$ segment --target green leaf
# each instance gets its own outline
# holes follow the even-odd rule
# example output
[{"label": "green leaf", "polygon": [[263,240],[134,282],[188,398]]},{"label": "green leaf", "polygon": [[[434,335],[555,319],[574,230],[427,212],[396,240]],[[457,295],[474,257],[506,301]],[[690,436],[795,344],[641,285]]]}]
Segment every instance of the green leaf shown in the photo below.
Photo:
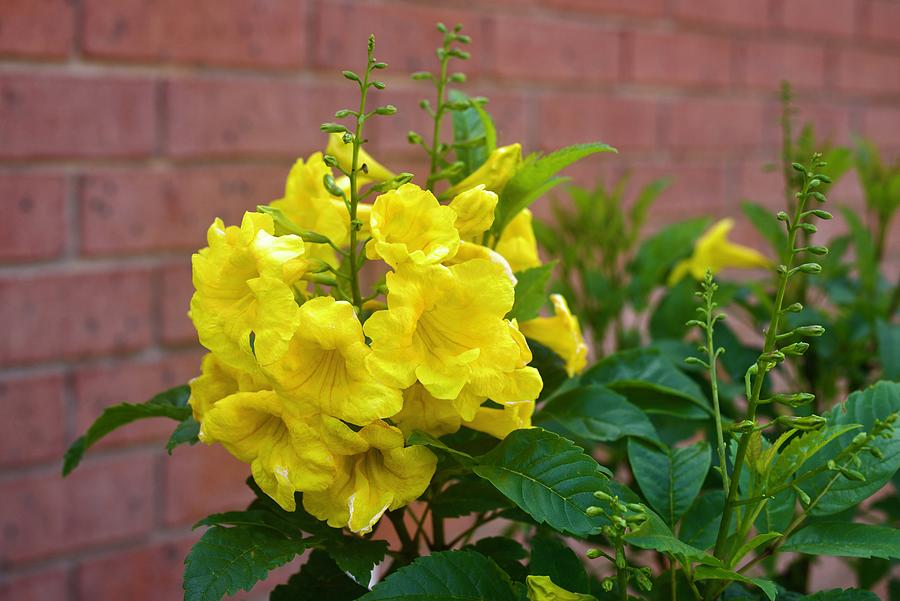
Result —
[{"label": "green leaf", "polygon": [[116,429],[137,420],[156,417],[166,417],[181,422],[191,417],[191,410],[187,403],[190,393],[189,387],[184,385],[164,391],[142,404],[123,403],[106,408],[101,415],[90,427],[86,433],[75,441],[65,453],[62,473],[65,477],[79,464],[88,448]]},{"label": "green leaf", "polygon": [[656,348],[646,348],[618,352],[606,357],[584,373],[581,380],[584,384],[602,384],[623,395],[630,401],[646,412],[670,415],[684,419],[707,419],[711,413],[708,402],[697,384],[679,369]]},{"label": "green leaf", "polygon": [[871,232],[867,229],[855,211],[849,207],[844,206],[841,210],[849,228],[855,252],[857,270],[863,291],[874,293],[878,277],[876,251]]},{"label": "green leaf", "polygon": [[872,592],[856,589],[831,589],[802,597],[799,601],[879,601],[879,597]]},{"label": "green leaf", "polygon": [[781,222],[779,222],[771,210],[757,203],[746,200],[741,203],[741,210],[758,232],[766,239],[776,256],[780,256],[787,246],[787,237],[784,226]]},{"label": "green leaf", "polygon": [[425,557],[421,557],[408,566],[401,568],[375,587],[372,591],[360,598],[360,601],[518,601],[509,577],[492,561],[479,553],[469,550],[434,553]]},{"label": "green leaf", "polygon": [[689,330],[686,322],[696,317],[697,299],[694,294],[697,288],[697,283],[691,278],[684,278],[674,286],[668,289],[660,300],[651,316],[649,325],[651,337],[655,340],[662,339],[681,340]]},{"label": "green leaf", "polygon": [[478,464],[473,468],[476,474],[487,480],[539,523],[545,523],[558,531],[584,537],[593,534],[607,521],[599,517],[588,517],[586,509],[595,504],[594,492],[603,488],[607,481],[604,468],[570,441],[540,428],[515,430],[491,451],[478,459]]},{"label": "green leaf", "polygon": [[762,469],[763,473],[768,473],[768,480],[771,484],[780,485],[789,481],[791,477],[801,469],[803,465],[830,442],[836,438],[850,431],[860,429],[858,424],[846,424],[841,426],[830,426],[815,431],[807,432],[793,438],[778,454],[770,469]]},{"label": "green leaf", "polygon": [[[724,506],[725,493],[720,490],[711,490],[696,498],[693,504],[684,515],[679,530],[679,539],[690,545],[705,550],[713,546],[717,537],[720,523],[720,519]],[[732,532],[735,528],[735,522],[733,519],[730,528]]]},{"label": "green leaf", "polygon": [[556,537],[538,535],[531,540],[531,559],[529,565],[529,571],[530,575],[548,576],[556,584],[572,592],[585,593],[590,593],[590,581],[583,562],[575,552]]},{"label": "green leaf", "polygon": [[437,438],[425,432],[414,430],[407,439],[407,445],[423,445],[439,451],[451,457],[463,466],[471,466],[475,460],[472,456],[464,452],[453,449],[448,446]]},{"label": "green leaf", "polygon": [[199,438],[200,424],[191,415],[188,418],[178,424],[167,442],[166,447],[167,452],[171,455],[175,448],[180,445],[187,444],[192,446],[199,442]]},{"label": "green leaf", "polygon": [[589,442],[612,442],[627,436],[633,436],[661,444],[654,428],[647,416],[637,407],[629,402],[622,396],[606,387],[595,384],[590,384],[560,394],[551,398],[535,416],[534,420],[537,425]]},{"label": "green leaf", "polygon": [[672,532],[662,519],[647,507],[646,512],[647,518],[639,527],[631,531],[624,537],[625,541],[634,546],[644,549],[651,549],[687,560],[718,565],[720,561],[701,550],[678,539]]},{"label": "green leaf", "polygon": [[205,526],[249,526],[261,528],[268,528],[283,536],[292,533],[296,534],[300,532],[293,524],[274,513],[264,510],[233,511],[212,514],[200,520],[194,524],[193,529]]},{"label": "green leaf", "polygon": [[760,546],[765,544],[775,539],[779,538],[783,535],[778,532],[768,532],[766,533],[758,534],[742,544],[732,557],[732,565]]},{"label": "green leaf", "polygon": [[882,377],[886,380],[896,381],[900,380],[900,324],[896,324],[880,321],[876,330],[879,357],[882,368]]},{"label": "green leaf", "polygon": [[551,188],[563,182],[564,178],[555,177],[558,172],[570,165],[588,156],[602,152],[617,152],[614,148],[598,142],[570,146],[553,152],[545,156],[533,155],[526,158],[503,189],[496,209],[493,230],[498,237],[511,219],[523,209],[526,208]]},{"label": "green leaf", "polygon": [[748,577],[738,573],[720,567],[706,566],[698,566],[695,571],[694,576],[694,580],[717,580],[734,581],[752,585],[760,588],[771,601],[775,601],[778,593],[776,586],[773,582],[765,579]]},{"label": "green leaf", "polygon": [[694,501],[705,479],[711,463],[710,445],[704,440],[686,447],[662,450],[636,439],[630,439],[628,443],[628,456],[632,471],[646,499],[670,526],[674,525]]},{"label": "green leaf", "polygon": [[384,540],[369,539],[343,535],[340,530],[335,530],[335,535],[319,540],[314,538],[309,544],[323,548],[344,572],[349,573],[358,584],[368,587],[374,567],[383,561],[389,548],[389,543]]},{"label": "green leaf", "polygon": [[229,528],[214,526],[208,530],[192,548],[185,562],[184,583],[185,601],[219,601],[226,595],[232,595],[241,590],[249,591],[256,583],[264,579],[271,570],[287,563],[307,548],[303,541],[289,539],[268,529],[249,526],[237,526]]},{"label": "green leaf", "polygon": [[506,319],[517,319],[521,321],[529,320],[538,316],[542,307],[546,304],[548,298],[547,289],[552,272],[556,265],[556,260],[539,266],[515,273],[516,280],[514,304]]},{"label": "green leaf", "polygon": [[321,550],[314,550],[310,555],[308,561],[303,565],[298,573],[291,576],[287,583],[276,586],[270,595],[269,601],[322,601],[326,599],[330,601],[353,601],[366,593],[368,589],[358,584],[348,577],[327,553]]},{"label": "green leaf", "polygon": [[456,158],[464,164],[464,170],[454,178],[458,182],[473,172],[485,162],[490,153],[496,147],[496,133],[492,120],[485,110],[478,103],[474,102],[465,94],[457,90],[450,90],[449,99],[453,102],[469,102],[469,107],[464,110],[452,112],[453,135]]},{"label": "green leaf", "polygon": [[431,510],[440,517],[449,518],[464,516],[473,513],[490,511],[511,506],[509,500],[492,485],[485,480],[477,479],[475,480],[463,480],[450,485],[432,500],[430,504]]},{"label": "green leaf", "polygon": [[515,581],[523,581],[529,572],[520,561],[528,557],[528,553],[521,543],[513,538],[502,536],[482,538],[472,545],[468,545],[465,549],[471,549],[494,561],[499,566]]},{"label": "green leaf", "polygon": [[825,555],[867,558],[900,559],[900,531],[894,528],[860,523],[836,522],[814,522],[790,537],[782,547],[782,551],[790,551],[814,555]]}]

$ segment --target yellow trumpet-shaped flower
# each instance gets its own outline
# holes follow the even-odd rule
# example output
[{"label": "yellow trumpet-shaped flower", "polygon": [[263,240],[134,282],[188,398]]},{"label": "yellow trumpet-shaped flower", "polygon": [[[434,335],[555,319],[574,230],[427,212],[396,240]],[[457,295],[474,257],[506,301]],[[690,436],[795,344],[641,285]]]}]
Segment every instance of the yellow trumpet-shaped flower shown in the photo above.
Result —
[{"label": "yellow trumpet-shaped flower", "polygon": [[[342,134],[332,133],[329,137],[326,153],[336,158],[338,164],[344,171],[349,173],[352,167],[352,161],[353,145],[343,143]],[[360,148],[358,158],[358,166],[366,165],[366,173],[369,180],[378,182],[393,179],[397,175],[378,162],[362,148]]]},{"label": "yellow trumpet-shaped flower", "polygon": [[370,220],[372,238],[366,246],[366,254],[371,259],[381,258],[394,268],[407,261],[420,265],[434,264],[450,258],[456,253],[459,245],[459,235],[453,224],[457,215],[452,208],[440,205],[432,193],[413,184],[406,184],[377,197],[372,208]]},{"label": "yellow trumpet-shaped flower", "polygon": [[526,577],[527,595],[528,601],[596,601],[596,598],[591,595],[571,592],[553,583],[549,576],[538,576],[530,575]]},{"label": "yellow trumpet-shaped flower", "polygon": [[531,400],[504,403],[502,408],[480,407],[472,420],[463,424],[472,429],[486,433],[499,439],[503,439],[514,430],[531,427],[531,420],[535,407],[535,402]]},{"label": "yellow trumpet-shaped flower", "polygon": [[767,268],[771,266],[771,261],[753,248],[733,243],[727,240],[728,233],[732,230],[735,224],[733,219],[727,218],[716,223],[702,236],[697,240],[691,257],[676,264],[671,273],[668,282],[670,286],[674,285],[689,273],[695,280],[701,280],[705,277],[706,271],[710,270],[714,273],[726,268],[740,268],[744,269]]},{"label": "yellow trumpet-shaped flower", "polygon": [[535,236],[532,223],[532,213],[527,209],[523,209],[511,220],[503,231],[496,246],[497,252],[504,256],[514,271],[518,272],[541,265]]},{"label": "yellow trumpet-shaped flower", "polygon": [[577,317],[572,314],[564,297],[558,294],[554,294],[550,297],[554,310],[554,317],[540,317],[520,323],[520,330],[526,336],[548,347],[555,353],[565,360],[567,373],[571,377],[583,370],[586,365],[588,349],[583,337]]},{"label": "yellow trumpet-shaped flower", "polygon": [[361,325],[349,303],[328,297],[316,297],[300,306],[300,320],[287,352],[276,362],[262,367],[271,378],[274,386],[283,396],[314,407],[323,412],[360,426],[395,414],[403,407],[401,391],[381,383],[370,374],[365,365],[366,357],[372,352],[365,342]]},{"label": "yellow trumpet-shaped flower", "polygon": [[395,510],[418,498],[426,489],[435,470],[437,459],[428,449],[422,446],[404,447],[404,437],[400,430],[383,422],[376,422],[362,428],[358,434],[368,445],[368,450],[358,454],[338,458],[337,476],[331,486],[325,491],[306,492],[303,496],[303,507],[311,514],[335,527],[346,527],[357,534],[365,534],[372,530],[385,511]]},{"label": "yellow trumpet-shaped flower", "polygon": [[403,392],[404,401],[402,410],[391,419],[407,437],[413,430],[419,430],[436,436],[440,436],[458,431],[461,424],[461,417],[452,400],[444,399],[439,399],[430,394],[427,389],[417,381]]},{"label": "yellow trumpet-shaped flower", "polygon": [[517,143],[495,149],[480,167],[445,192],[445,196],[452,196],[480,185],[484,185],[486,189],[499,194],[513,176],[522,161],[521,145]]},{"label": "yellow trumpet-shaped flower", "polygon": [[245,371],[233,368],[219,360],[215,354],[209,353],[203,357],[201,365],[201,375],[190,381],[190,397],[188,402],[192,409],[193,416],[198,422],[202,421],[204,414],[218,401],[236,392],[252,392],[270,388],[269,382],[259,370],[251,371]]},{"label": "yellow trumpet-shaped flower", "polygon": [[457,215],[455,225],[462,240],[478,240],[493,224],[495,208],[498,202],[497,194],[486,189],[484,184],[480,184],[455,196],[448,205]]},{"label": "yellow trumpet-shaped flower", "polygon": [[208,246],[194,254],[192,258],[195,292],[191,300],[190,313],[202,344],[230,366],[252,372],[256,369],[256,358],[265,363],[273,361],[283,354],[299,319],[298,310],[291,287],[305,272],[308,266],[303,241],[295,235],[273,236],[274,225],[270,216],[259,213],[246,213],[240,227],[227,227],[217,218],[208,231]]},{"label": "yellow trumpet-shaped flower", "polygon": [[205,414],[201,424],[200,439],[207,443],[219,442],[239,460],[249,463],[255,482],[285,510],[295,511],[294,492],[325,491],[335,481],[338,456],[360,453],[368,447],[366,441],[338,419],[322,414],[302,411],[300,405],[292,402],[273,391],[235,393],[215,403]]},{"label": "yellow trumpet-shaped flower", "polygon": [[367,365],[375,376],[402,388],[407,388],[417,380],[434,396],[445,399],[455,399],[467,383],[474,380],[489,381],[499,379],[519,366],[520,348],[509,332],[508,322],[504,318],[513,305],[513,286],[501,267],[487,260],[475,259],[451,266],[434,265],[422,267],[408,263],[387,275],[388,309],[374,313],[365,324],[364,331],[372,340],[373,353],[367,358]]},{"label": "yellow trumpet-shaped flower", "polygon": [[451,258],[443,261],[443,265],[452,265],[461,263],[475,259],[482,259],[487,260],[496,264],[502,268],[504,273],[514,286],[517,282],[511,266],[501,254],[486,246],[472,242],[461,241],[457,253]]}]

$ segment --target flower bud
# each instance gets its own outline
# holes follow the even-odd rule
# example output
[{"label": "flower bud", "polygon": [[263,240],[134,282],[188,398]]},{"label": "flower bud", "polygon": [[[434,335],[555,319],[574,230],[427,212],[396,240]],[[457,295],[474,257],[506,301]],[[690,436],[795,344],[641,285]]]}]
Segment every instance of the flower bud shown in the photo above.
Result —
[{"label": "flower bud", "polygon": [[824,426],[827,422],[826,418],[816,415],[811,415],[802,417],[788,416],[781,416],[775,420],[777,424],[803,431],[808,431],[817,430]]},{"label": "flower bud", "polygon": [[825,331],[824,327],[820,325],[810,325],[806,326],[801,326],[795,329],[793,333],[798,336],[817,337],[823,335]]},{"label": "flower bud", "polygon": [[586,550],[586,556],[590,559],[594,559],[598,558],[602,556],[602,552],[599,549],[593,548]]},{"label": "flower bud", "polygon": [[789,356],[801,356],[807,351],[809,347],[809,343],[803,342],[798,342],[779,349],[784,355]]},{"label": "flower bud", "polygon": [[798,392],[800,393],[784,394],[777,394],[769,399],[773,402],[793,407],[798,407],[807,404],[815,399],[815,395],[807,392]]}]

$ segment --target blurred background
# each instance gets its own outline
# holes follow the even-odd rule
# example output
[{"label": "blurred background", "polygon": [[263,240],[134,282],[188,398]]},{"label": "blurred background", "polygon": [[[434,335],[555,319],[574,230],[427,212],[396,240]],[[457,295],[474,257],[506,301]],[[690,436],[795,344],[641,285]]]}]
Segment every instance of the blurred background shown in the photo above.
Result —
[{"label": "blurred background", "polygon": [[[242,482],[249,471],[219,448],[181,447],[170,461],[162,447],[172,424],[136,425],[102,443],[70,478],[60,479],[61,453],[109,403],[140,402],[197,374],[201,353],[186,312],[191,291],[189,254],[204,243],[206,228],[215,216],[235,224],[244,210],[279,197],[292,160],[325,146],[317,126],[353,98],[355,89],[339,76],[340,69],[363,67],[367,34],[377,34],[376,57],[391,64],[379,102],[398,105],[398,115],[377,120],[369,131],[372,154],[394,170],[421,171],[425,163],[404,135],[429,123],[416,103],[432,89],[408,80],[408,72],[434,68],[435,22],[462,23],[473,39],[465,92],[489,97],[502,145],[520,140],[527,151],[598,139],[620,148],[620,156],[601,155],[570,174],[585,185],[632,170],[635,188],[662,175],[675,178],[654,209],[650,226],[693,215],[739,216],[739,201],[748,196],[776,210],[783,201],[781,174],[762,169],[779,158],[779,80],[794,84],[800,121],[813,121],[818,137],[849,145],[855,133],[868,137],[890,158],[900,150],[900,0],[481,0],[477,2],[390,0],[0,0],[0,416],[0,598],[19,601],[148,600],[180,598],[181,563],[193,539],[189,525],[210,512],[241,507],[249,497]],[[851,173],[829,196],[834,204],[862,205],[857,179]],[[758,243],[750,228],[738,224],[734,239]],[[889,239],[888,254],[897,261],[900,242],[896,233]]]}]

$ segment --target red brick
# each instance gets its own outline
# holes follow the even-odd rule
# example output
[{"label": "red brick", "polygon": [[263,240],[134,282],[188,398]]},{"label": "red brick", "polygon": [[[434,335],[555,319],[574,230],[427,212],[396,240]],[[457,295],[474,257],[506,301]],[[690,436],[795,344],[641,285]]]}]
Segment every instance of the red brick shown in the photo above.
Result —
[{"label": "red brick", "polygon": [[63,379],[60,375],[39,376],[0,380],[0,462],[4,466],[19,466],[46,460],[55,462],[60,459],[64,450],[65,438],[64,426],[66,421]]},{"label": "red brick", "polygon": [[4,582],[0,582],[0,598],[18,601],[63,601],[68,598],[68,575],[65,568],[55,567],[12,577]]},{"label": "red brick", "polygon": [[190,299],[193,293],[192,279],[190,262],[187,258],[182,262],[169,264],[160,268],[161,320],[161,328],[160,335],[163,342],[167,344],[174,344],[197,343],[197,335],[192,323],[187,315]]},{"label": "red brick", "polygon": [[67,0],[4,0],[0,17],[0,54],[6,54],[45,57],[59,57],[67,55],[72,45],[74,29],[74,4]]},{"label": "red brick", "polygon": [[676,101],[671,105],[666,140],[667,145],[673,148],[725,149],[736,150],[757,147],[763,142],[762,130],[765,120],[762,104],[746,101],[696,98]]},{"label": "red brick", "polygon": [[848,49],[841,53],[838,65],[840,87],[845,90],[876,95],[900,94],[900,56],[895,54],[879,53],[852,49]]},{"label": "red brick", "polygon": [[0,206],[4,207],[4,219],[0,220],[0,261],[15,261],[49,259],[59,255],[66,239],[65,203],[66,199],[66,181],[62,175],[38,174],[0,174]]},{"label": "red brick", "polygon": [[658,121],[656,103],[632,98],[619,98],[596,94],[560,94],[546,96],[541,99],[538,120],[540,146],[545,149],[552,149],[564,145],[599,140],[620,149],[645,149],[655,146]]},{"label": "red brick", "polygon": [[254,0],[198,0],[191,3],[189,11],[180,0],[161,0],[151,3],[141,0],[121,0],[112,4],[103,0],[86,0],[84,7],[84,50],[87,55],[105,58],[119,58],[158,62],[183,62],[207,64],[223,64],[262,67],[297,67],[305,60],[305,2],[258,2]]},{"label": "red brick", "polygon": [[641,83],[655,83],[685,85],[724,85],[730,80],[732,45],[728,38],[723,38],[696,34],[661,32],[637,31],[632,34],[633,42],[633,63],[631,75],[634,81]]},{"label": "red brick", "polygon": [[768,5],[767,0],[675,0],[672,10],[673,16],[681,20],[700,23],[712,26],[721,26],[748,29],[758,29],[765,28],[768,22]]},{"label": "red brick", "polygon": [[154,83],[138,79],[23,75],[9,74],[0,76],[0,138],[5,142],[0,147],[0,158],[16,159],[68,157],[110,157],[147,155],[153,151],[155,134]]},{"label": "red brick", "polygon": [[317,32],[315,61],[317,65],[338,70],[349,69],[359,72],[365,66],[367,41],[370,33],[376,36],[375,57],[389,64],[388,74],[425,70],[436,71],[437,61],[433,50],[441,45],[441,35],[436,29],[436,23],[443,22],[448,28],[460,23],[464,26],[463,33],[470,35],[472,42],[466,49],[473,55],[469,61],[452,61],[453,69],[473,74],[481,70],[488,38],[481,20],[476,13],[459,10],[418,6],[414,4],[394,5],[382,5],[341,0],[319,3],[315,28]]},{"label": "red brick", "polygon": [[216,217],[220,217],[228,224],[239,224],[244,212],[281,196],[289,167],[287,162],[284,167],[247,166],[187,168],[170,171],[152,171],[144,169],[110,170],[92,173],[85,177],[80,196],[80,237],[83,253],[91,255],[131,253],[159,250],[177,250],[192,251],[206,245],[206,231]]},{"label": "red brick", "polygon": [[[170,356],[159,360],[149,361],[118,362],[110,365],[83,368],[76,371],[74,378],[75,420],[76,432],[80,435],[95,421],[106,407],[124,402],[143,403],[158,393],[178,385],[186,384],[191,378],[199,374],[200,354],[187,353]],[[109,447],[146,441],[165,441],[173,430],[176,423],[172,420],[161,418],[140,421],[129,425],[105,438],[97,445]]]},{"label": "red brick", "polygon": [[772,161],[746,161],[741,164],[737,172],[737,196],[739,201],[749,200],[763,205],[775,212],[784,208],[786,204],[783,173],[779,168],[773,168],[775,156]]},{"label": "red brick", "polygon": [[0,563],[18,563],[59,554],[71,549],[78,549],[102,543],[125,540],[147,532],[152,528],[154,491],[153,468],[156,458],[153,454],[130,454],[118,458],[87,462],[64,480],[56,469],[47,473],[0,481],[0,533],[3,543],[0,547]]},{"label": "red brick", "polygon": [[716,214],[720,215],[726,212],[725,175],[722,165],[710,164],[652,164],[636,163],[625,166],[624,172],[631,174],[626,194],[627,199],[633,199],[642,187],[657,179],[666,178],[670,180],[670,184],[659,197],[650,213],[656,222],[671,222],[701,215]]},{"label": "red brick", "polygon": [[133,350],[146,346],[150,339],[150,324],[151,292],[149,271],[141,269],[133,271],[80,271],[24,277],[6,276],[0,278],[0,323],[4,324],[4,336],[0,338],[0,363],[20,363]]},{"label": "red brick", "polygon": [[888,42],[900,43],[900,27],[897,26],[900,21],[900,4],[894,1],[876,0],[870,0],[867,5],[867,12],[866,33],[871,39]]},{"label": "red brick", "polygon": [[[556,21],[545,18],[502,16],[494,19],[494,63],[492,71],[500,77],[530,81],[540,80],[592,82],[612,81],[617,78],[619,65],[619,31],[606,27],[572,21]],[[591,60],[578,60],[588,55]]]},{"label": "red brick", "polygon": [[829,0],[826,8],[820,0],[785,0],[781,5],[781,12],[778,19],[778,24],[787,29],[804,33],[840,36],[849,36],[854,33],[856,0]]},{"label": "red brick", "polygon": [[183,597],[182,580],[184,560],[198,534],[190,537],[108,554],[78,564],[76,578],[77,599],[100,601],[106,600],[155,601],[161,599],[179,599]]},{"label": "red brick", "polygon": [[594,12],[604,15],[609,14],[620,14],[645,17],[660,16],[665,12],[665,0],[540,0],[546,5],[557,8]]},{"label": "red brick", "polygon": [[865,110],[863,118],[862,130],[865,137],[873,142],[878,146],[884,148],[889,148],[895,151],[900,149],[900,142],[896,133],[900,131],[900,108],[892,107],[872,107]]},{"label": "red brick", "polygon": [[191,524],[211,513],[245,508],[254,496],[244,482],[250,474],[249,465],[240,462],[227,453],[220,445],[208,446],[201,443],[192,447],[184,447],[176,450],[171,461],[165,462],[165,495],[164,518],[166,524],[171,526]]},{"label": "red brick", "polygon": [[807,89],[820,89],[825,86],[825,69],[826,59],[824,47],[812,45],[772,42],[747,42],[741,49],[745,65],[745,82],[750,85],[774,91],[778,89],[781,81],[789,81],[794,88]]},{"label": "red brick", "polygon": [[309,151],[322,149],[327,138],[318,130],[321,122],[333,120],[334,111],[359,101],[351,85],[324,87],[282,80],[204,78],[200,79],[175,79],[167,85],[167,136],[169,152],[177,156],[234,156],[295,157]]}]

